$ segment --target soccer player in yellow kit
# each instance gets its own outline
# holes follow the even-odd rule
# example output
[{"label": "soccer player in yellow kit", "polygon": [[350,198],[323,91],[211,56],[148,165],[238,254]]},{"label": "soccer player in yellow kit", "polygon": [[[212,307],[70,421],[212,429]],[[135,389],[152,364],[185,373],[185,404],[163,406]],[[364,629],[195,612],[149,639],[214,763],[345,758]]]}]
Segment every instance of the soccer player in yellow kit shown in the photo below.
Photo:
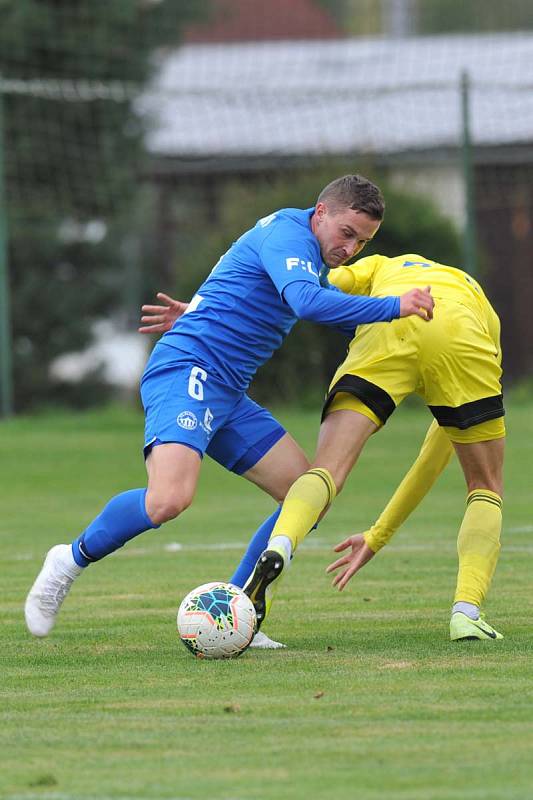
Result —
[{"label": "soccer player in yellow kit", "polygon": [[296,481],[290,489],[270,539],[245,589],[253,601],[261,623],[271,602],[273,588],[284,567],[304,537],[331,504],[347,478],[369,436],[381,428],[397,406],[408,394],[417,393],[423,398],[435,418],[418,458],[377,523],[368,532],[347,538],[335,550],[351,550],[332,564],[327,571],[340,570],[333,582],[341,591],[352,577],[388,541],[396,529],[427,492],[456,449],[467,483],[466,509],[458,537],[459,572],[450,625],[451,640],[502,638],[480,615],[480,607],[485,599],[498,558],[502,520],[503,461],[505,434],[498,318],[478,283],[462,270],[436,263],[420,255],[410,254],[391,258],[375,255],[334,271],[329,280],[345,292],[375,296],[400,293],[421,283],[430,285],[435,302],[434,319],[428,324],[416,316],[386,324],[362,325],[357,330],[346,357],[335,374],[326,399],[316,455],[310,469]]}]

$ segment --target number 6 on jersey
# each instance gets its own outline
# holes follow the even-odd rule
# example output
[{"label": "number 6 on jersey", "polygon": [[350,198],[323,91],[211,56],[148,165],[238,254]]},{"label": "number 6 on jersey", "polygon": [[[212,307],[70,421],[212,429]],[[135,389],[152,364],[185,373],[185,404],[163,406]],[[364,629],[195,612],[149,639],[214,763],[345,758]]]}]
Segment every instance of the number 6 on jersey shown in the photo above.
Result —
[{"label": "number 6 on jersey", "polygon": [[206,371],[199,367],[193,367],[190,374],[188,385],[188,394],[194,399],[202,401],[204,396],[204,383],[207,379],[208,376]]}]

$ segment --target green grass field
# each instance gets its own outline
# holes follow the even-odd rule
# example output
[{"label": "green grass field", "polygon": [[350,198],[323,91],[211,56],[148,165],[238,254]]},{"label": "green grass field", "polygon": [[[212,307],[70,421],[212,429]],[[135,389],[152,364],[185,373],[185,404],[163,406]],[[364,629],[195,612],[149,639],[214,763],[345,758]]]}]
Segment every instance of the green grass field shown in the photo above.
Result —
[{"label": "green grass field", "polygon": [[[274,505],[255,488],[206,461],[195,505],[179,520],[140,538],[81,577],[66,602],[53,635],[47,640],[33,640],[25,630],[22,610],[25,596],[50,545],[73,539],[115,492],[145,484],[141,453],[142,419],[131,411],[113,410],[79,416],[49,415],[0,424],[2,599],[0,796],[12,800],[211,798],[218,800],[326,800],[496,800],[533,798],[532,544],[533,523],[530,476],[533,406],[510,404],[503,549],[487,609],[489,620],[506,635],[504,641],[452,644],[448,639],[448,620],[456,573],[455,541],[466,494],[455,463],[391,545],[365,568],[342,596],[332,590],[325,572],[334,542],[372,522],[414,456],[430,418],[419,408],[401,409],[369,446],[329,516],[298,553],[265,631],[287,643],[286,651],[248,651],[239,661],[196,662],[176,638],[175,613],[184,593],[207,580],[227,579],[248,537]],[[317,431],[318,413],[290,412],[279,415],[311,456]]]}]

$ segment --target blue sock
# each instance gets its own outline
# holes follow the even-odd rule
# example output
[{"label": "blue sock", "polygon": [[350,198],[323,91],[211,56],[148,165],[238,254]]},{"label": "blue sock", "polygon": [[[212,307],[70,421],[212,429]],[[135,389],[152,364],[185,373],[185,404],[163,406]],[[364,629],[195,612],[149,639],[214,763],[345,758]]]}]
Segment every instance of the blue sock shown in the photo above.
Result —
[{"label": "blue sock", "polygon": [[255,533],[252,538],[243,557],[236,570],[229,580],[230,583],[242,588],[251,574],[260,555],[266,549],[271,534],[280,513],[282,507],[278,507],[278,509],[269,517],[265,520]]},{"label": "blue sock", "polygon": [[72,544],[72,551],[74,559],[78,565],[84,567],[93,562],[99,560],[123,546],[128,541],[146,530],[159,528],[159,525],[154,525],[147,514],[145,504],[146,489],[134,489],[120,494],[111,499],[101,512]]},{"label": "blue sock", "polygon": [[[255,533],[250,541],[246,551],[237,568],[231,577],[228,582],[242,588],[250,576],[262,552],[267,548],[270,537],[275,525],[281,511],[281,505],[271,516],[266,519]],[[316,530],[318,526],[317,522],[310,531]]]}]

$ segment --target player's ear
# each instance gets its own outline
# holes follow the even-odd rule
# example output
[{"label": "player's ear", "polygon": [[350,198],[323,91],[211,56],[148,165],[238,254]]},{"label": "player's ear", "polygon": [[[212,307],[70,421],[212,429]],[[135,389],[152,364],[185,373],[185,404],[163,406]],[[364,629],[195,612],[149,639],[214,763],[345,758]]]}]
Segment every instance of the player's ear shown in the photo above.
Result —
[{"label": "player's ear", "polygon": [[327,211],[327,207],[325,203],[321,201],[316,204],[315,211],[315,215],[316,215],[318,219],[322,219],[323,217]]}]

